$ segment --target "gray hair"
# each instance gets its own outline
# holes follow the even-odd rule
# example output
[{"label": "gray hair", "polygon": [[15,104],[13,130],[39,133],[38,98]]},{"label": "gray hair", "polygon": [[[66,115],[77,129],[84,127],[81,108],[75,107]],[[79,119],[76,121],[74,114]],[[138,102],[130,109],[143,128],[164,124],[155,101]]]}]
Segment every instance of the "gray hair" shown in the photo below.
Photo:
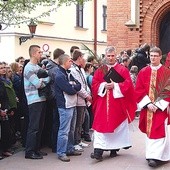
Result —
[{"label": "gray hair", "polygon": [[70,56],[66,54],[63,54],[59,56],[58,61],[59,65],[65,65],[63,64],[67,62],[66,61],[70,58]]},{"label": "gray hair", "polygon": [[110,53],[114,51],[115,52],[116,51],[115,47],[112,46],[108,46],[105,50],[105,54]]}]

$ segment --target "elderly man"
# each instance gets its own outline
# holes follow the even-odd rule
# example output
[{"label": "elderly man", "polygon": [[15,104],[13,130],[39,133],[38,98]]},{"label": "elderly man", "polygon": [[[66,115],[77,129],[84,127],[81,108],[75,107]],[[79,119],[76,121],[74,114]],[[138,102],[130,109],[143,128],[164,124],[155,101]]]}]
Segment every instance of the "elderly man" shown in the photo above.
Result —
[{"label": "elderly man", "polygon": [[[91,158],[94,158],[100,161],[103,159],[102,155],[105,150],[110,152],[110,157],[114,157],[117,155],[117,151],[122,148],[127,149],[131,147],[131,142],[130,142],[128,122],[133,121],[135,113],[136,107],[136,103],[134,97],[134,90],[131,78],[128,69],[121,65],[117,63],[116,56],[115,48],[111,46],[106,48],[105,53],[105,59],[104,64],[95,71],[92,83],[93,106],[94,120],[92,128],[94,129],[94,153],[91,154]],[[114,77],[107,78],[113,69],[116,71],[113,71],[119,75],[117,81],[114,73]]]}]

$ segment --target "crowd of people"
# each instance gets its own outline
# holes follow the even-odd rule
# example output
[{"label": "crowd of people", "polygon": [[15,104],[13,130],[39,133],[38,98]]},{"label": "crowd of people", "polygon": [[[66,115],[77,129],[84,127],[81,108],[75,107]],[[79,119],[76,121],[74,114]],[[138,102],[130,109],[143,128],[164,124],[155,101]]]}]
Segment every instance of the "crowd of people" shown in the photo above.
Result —
[{"label": "crowd of people", "polygon": [[99,161],[103,161],[103,151],[110,151],[110,158],[116,157],[120,149],[130,149],[132,145],[129,134],[129,125],[135,118],[139,118],[139,129],[146,134],[146,159],[150,167],[156,167],[165,162],[170,160],[170,139],[168,135],[168,126],[170,122],[169,112],[170,92],[170,71],[168,67],[161,64],[162,54],[161,50],[157,47],[150,48],[149,44],[145,44],[134,51],[130,50],[124,50],[117,55],[114,46],[108,46],[105,50],[105,54],[100,62],[94,57],[85,58],[81,50],[76,46],[70,47],[70,54],[66,54],[64,50],[59,48],[55,49],[53,53],[53,60],[49,58],[42,58],[42,52],[40,46],[32,44],[29,48],[29,53],[30,59],[26,60],[21,56],[13,63],[9,65],[4,62],[0,62],[0,110],[1,140],[2,156],[10,156],[13,154],[10,148],[16,142],[17,138],[21,138],[22,144],[25,149],[25,159],[43,159],[43,157],[48,155],[40,150],[44,145],[52,148],[52,152],[56,153],[58,159],[64,162],[70,162],[70,156],[80,156],[91,140],[90,128],[93,130],[93,146],[94,150],[91,154],[90,157]]}]

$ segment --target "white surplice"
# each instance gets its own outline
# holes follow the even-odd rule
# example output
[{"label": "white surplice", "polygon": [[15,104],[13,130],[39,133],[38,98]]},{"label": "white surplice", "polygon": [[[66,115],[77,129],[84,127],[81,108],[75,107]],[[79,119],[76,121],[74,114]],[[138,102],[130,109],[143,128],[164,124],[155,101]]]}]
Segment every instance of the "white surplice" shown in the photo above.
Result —
[{"label": "white surplice", "polygon": [[119,125],[115,130],[113,133],[102,133],[95,131],[94,130],[93,137],[93,141],[94,139],[93,146],[95,148],[99,148],[104,150],[119,149],[125,147],[131,146],[132,145],[130,140],[130,136],[128,120],[127,119]]},{"label": "white surplice", "polygon": [[155,159],[163,161],[167,161],[170,160],[170,125],[167,126],[167,120],[166,118],[165,125],[165,129],[166,133],[165,138],[155,139],[148,139],[150,138],[146,137],[146,159]]}]

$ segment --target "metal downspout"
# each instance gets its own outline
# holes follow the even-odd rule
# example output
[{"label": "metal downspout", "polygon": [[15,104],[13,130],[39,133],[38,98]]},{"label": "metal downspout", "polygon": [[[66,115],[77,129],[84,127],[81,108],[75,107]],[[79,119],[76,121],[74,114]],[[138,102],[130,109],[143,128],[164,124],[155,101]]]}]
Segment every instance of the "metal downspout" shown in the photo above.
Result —
[{"label": "metal downspout", "polygon": [[97,57],[97,0],[94,0],[94,49],[95,57]]}]

